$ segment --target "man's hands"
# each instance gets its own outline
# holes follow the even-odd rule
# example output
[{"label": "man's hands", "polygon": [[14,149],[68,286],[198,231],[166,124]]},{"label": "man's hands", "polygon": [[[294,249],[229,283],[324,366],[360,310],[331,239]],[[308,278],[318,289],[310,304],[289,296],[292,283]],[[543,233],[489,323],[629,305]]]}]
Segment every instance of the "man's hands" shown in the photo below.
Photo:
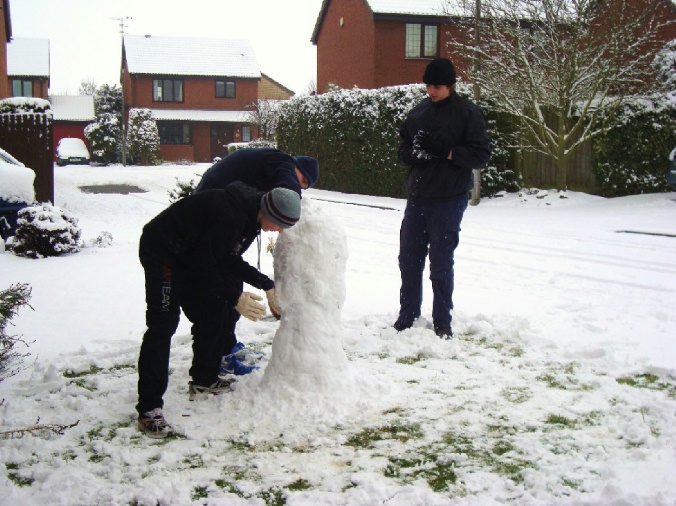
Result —
[{"label": "man's hands", "polygon": [[265,306],[256,301],[264,300],[262,297],[252,293],[244,291],[240,296],[236,305],[235,308],[242,316],[253,321],[257,321],[265,315]]},{"label": "man's hands", "polygon": [[268,304],[270,311],[274,317],[278,320],[281,318],[281,310],[278,303],[276,296],[275,288],[265,291],[266,295]]},{"label": "man's hands", "polygon": [[417,145],[419,149],[428,155],[444,159],[448,159],[451,152],[451,147],[447,146],[441,141],[435,138],[428,132],[420,130],[415,136],[413,141],[414,151],[415,151]]}]

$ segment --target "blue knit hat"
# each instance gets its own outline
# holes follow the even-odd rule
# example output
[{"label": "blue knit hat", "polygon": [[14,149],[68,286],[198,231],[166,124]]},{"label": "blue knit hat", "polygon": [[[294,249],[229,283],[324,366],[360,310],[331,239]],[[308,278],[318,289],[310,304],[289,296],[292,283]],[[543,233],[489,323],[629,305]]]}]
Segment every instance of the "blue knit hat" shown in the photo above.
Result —
[{"label": "blue knit hat", "polygon": [[308,180],[309,187],[314,186],[318,179],[318,161],[314,158],[306,156],[292,156],[293,159],[296,166],[305,176]]},{"label": "blue knit hat", "polygon": [[291,227],[299,220],[301,212],[300,196],[297,192],[284,188],[276,188],[263,195],[260,206],[264,216],[282,229],[286,229]]}]

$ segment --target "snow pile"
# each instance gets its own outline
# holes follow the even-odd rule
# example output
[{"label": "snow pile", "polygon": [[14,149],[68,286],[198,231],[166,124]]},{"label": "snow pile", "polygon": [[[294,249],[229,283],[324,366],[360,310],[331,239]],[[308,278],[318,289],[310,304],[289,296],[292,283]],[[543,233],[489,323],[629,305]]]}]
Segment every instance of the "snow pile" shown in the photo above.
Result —
[{"label": "snow pile", "polygon": [[22,165],[17,165],[0,161],[0,199],[13,203],[32,203],[35,199],[35,194],[33,184],[35,178],[35,174],[33,170]]}]

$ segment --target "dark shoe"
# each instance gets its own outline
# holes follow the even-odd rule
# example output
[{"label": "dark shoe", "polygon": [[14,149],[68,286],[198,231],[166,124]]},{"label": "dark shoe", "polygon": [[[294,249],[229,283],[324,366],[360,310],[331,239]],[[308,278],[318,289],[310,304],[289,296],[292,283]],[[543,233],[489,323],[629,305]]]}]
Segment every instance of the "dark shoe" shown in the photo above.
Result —
[{"label": "dark shoe", "polygon": [[171,425],[167,423],[163,415],[161,407],[140,415],[138,419],[138,428],[147,436],[154,439],[162,439],[174,435],[175,431]]},{"label": "dark shoe", "polygon": [[453,335],[452,331],[450,326],[440,325],[435,325],[434,328],[435,334],[442,339],[449,340]]},{"label": "dark shoe", "polygon": [[193,381],[189,381],[189,400],[192,401],[198,398],[206,397],[208,394],[217,395],[226,392],[232,391],[232,384],[236,380],[232,379],[219,379],[210,386],[201,385]]},{"label": "dark shoe", "polygon": [[398,321],[397,321],[393,324],[393,328],[398,332],[402,332],[402,331],[412,327],[412,323],[405,323]]}]

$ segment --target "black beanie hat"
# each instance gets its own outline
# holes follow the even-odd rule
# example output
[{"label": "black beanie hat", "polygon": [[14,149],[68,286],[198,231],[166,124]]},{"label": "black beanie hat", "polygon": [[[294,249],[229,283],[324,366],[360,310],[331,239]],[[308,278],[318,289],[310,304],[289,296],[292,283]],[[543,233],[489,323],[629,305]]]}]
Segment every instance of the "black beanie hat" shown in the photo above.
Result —
[{"label": "black beanie hat", "polygon": [[436,58],[429,63],[426,68],[423,77],[423,83],[430,85],[447,85],[449,86],[456,83],[456,75],[454,66],[450,59],[446,58]]},{"label": "black beanie hat", "polygon": [[309,187],[312,187],[317,182],[318,176],[318,161],[314,158],[306,156],[291,156],[296,166],[305,176],[308,179]]},{"label": "black beanie hat", "polygon": [[300,195],[294,191],[286,188],[276,188],[263,195],[260,206],[264,216],[282,229],[286,229],[291,227],[299,220],[301,212]]}]

